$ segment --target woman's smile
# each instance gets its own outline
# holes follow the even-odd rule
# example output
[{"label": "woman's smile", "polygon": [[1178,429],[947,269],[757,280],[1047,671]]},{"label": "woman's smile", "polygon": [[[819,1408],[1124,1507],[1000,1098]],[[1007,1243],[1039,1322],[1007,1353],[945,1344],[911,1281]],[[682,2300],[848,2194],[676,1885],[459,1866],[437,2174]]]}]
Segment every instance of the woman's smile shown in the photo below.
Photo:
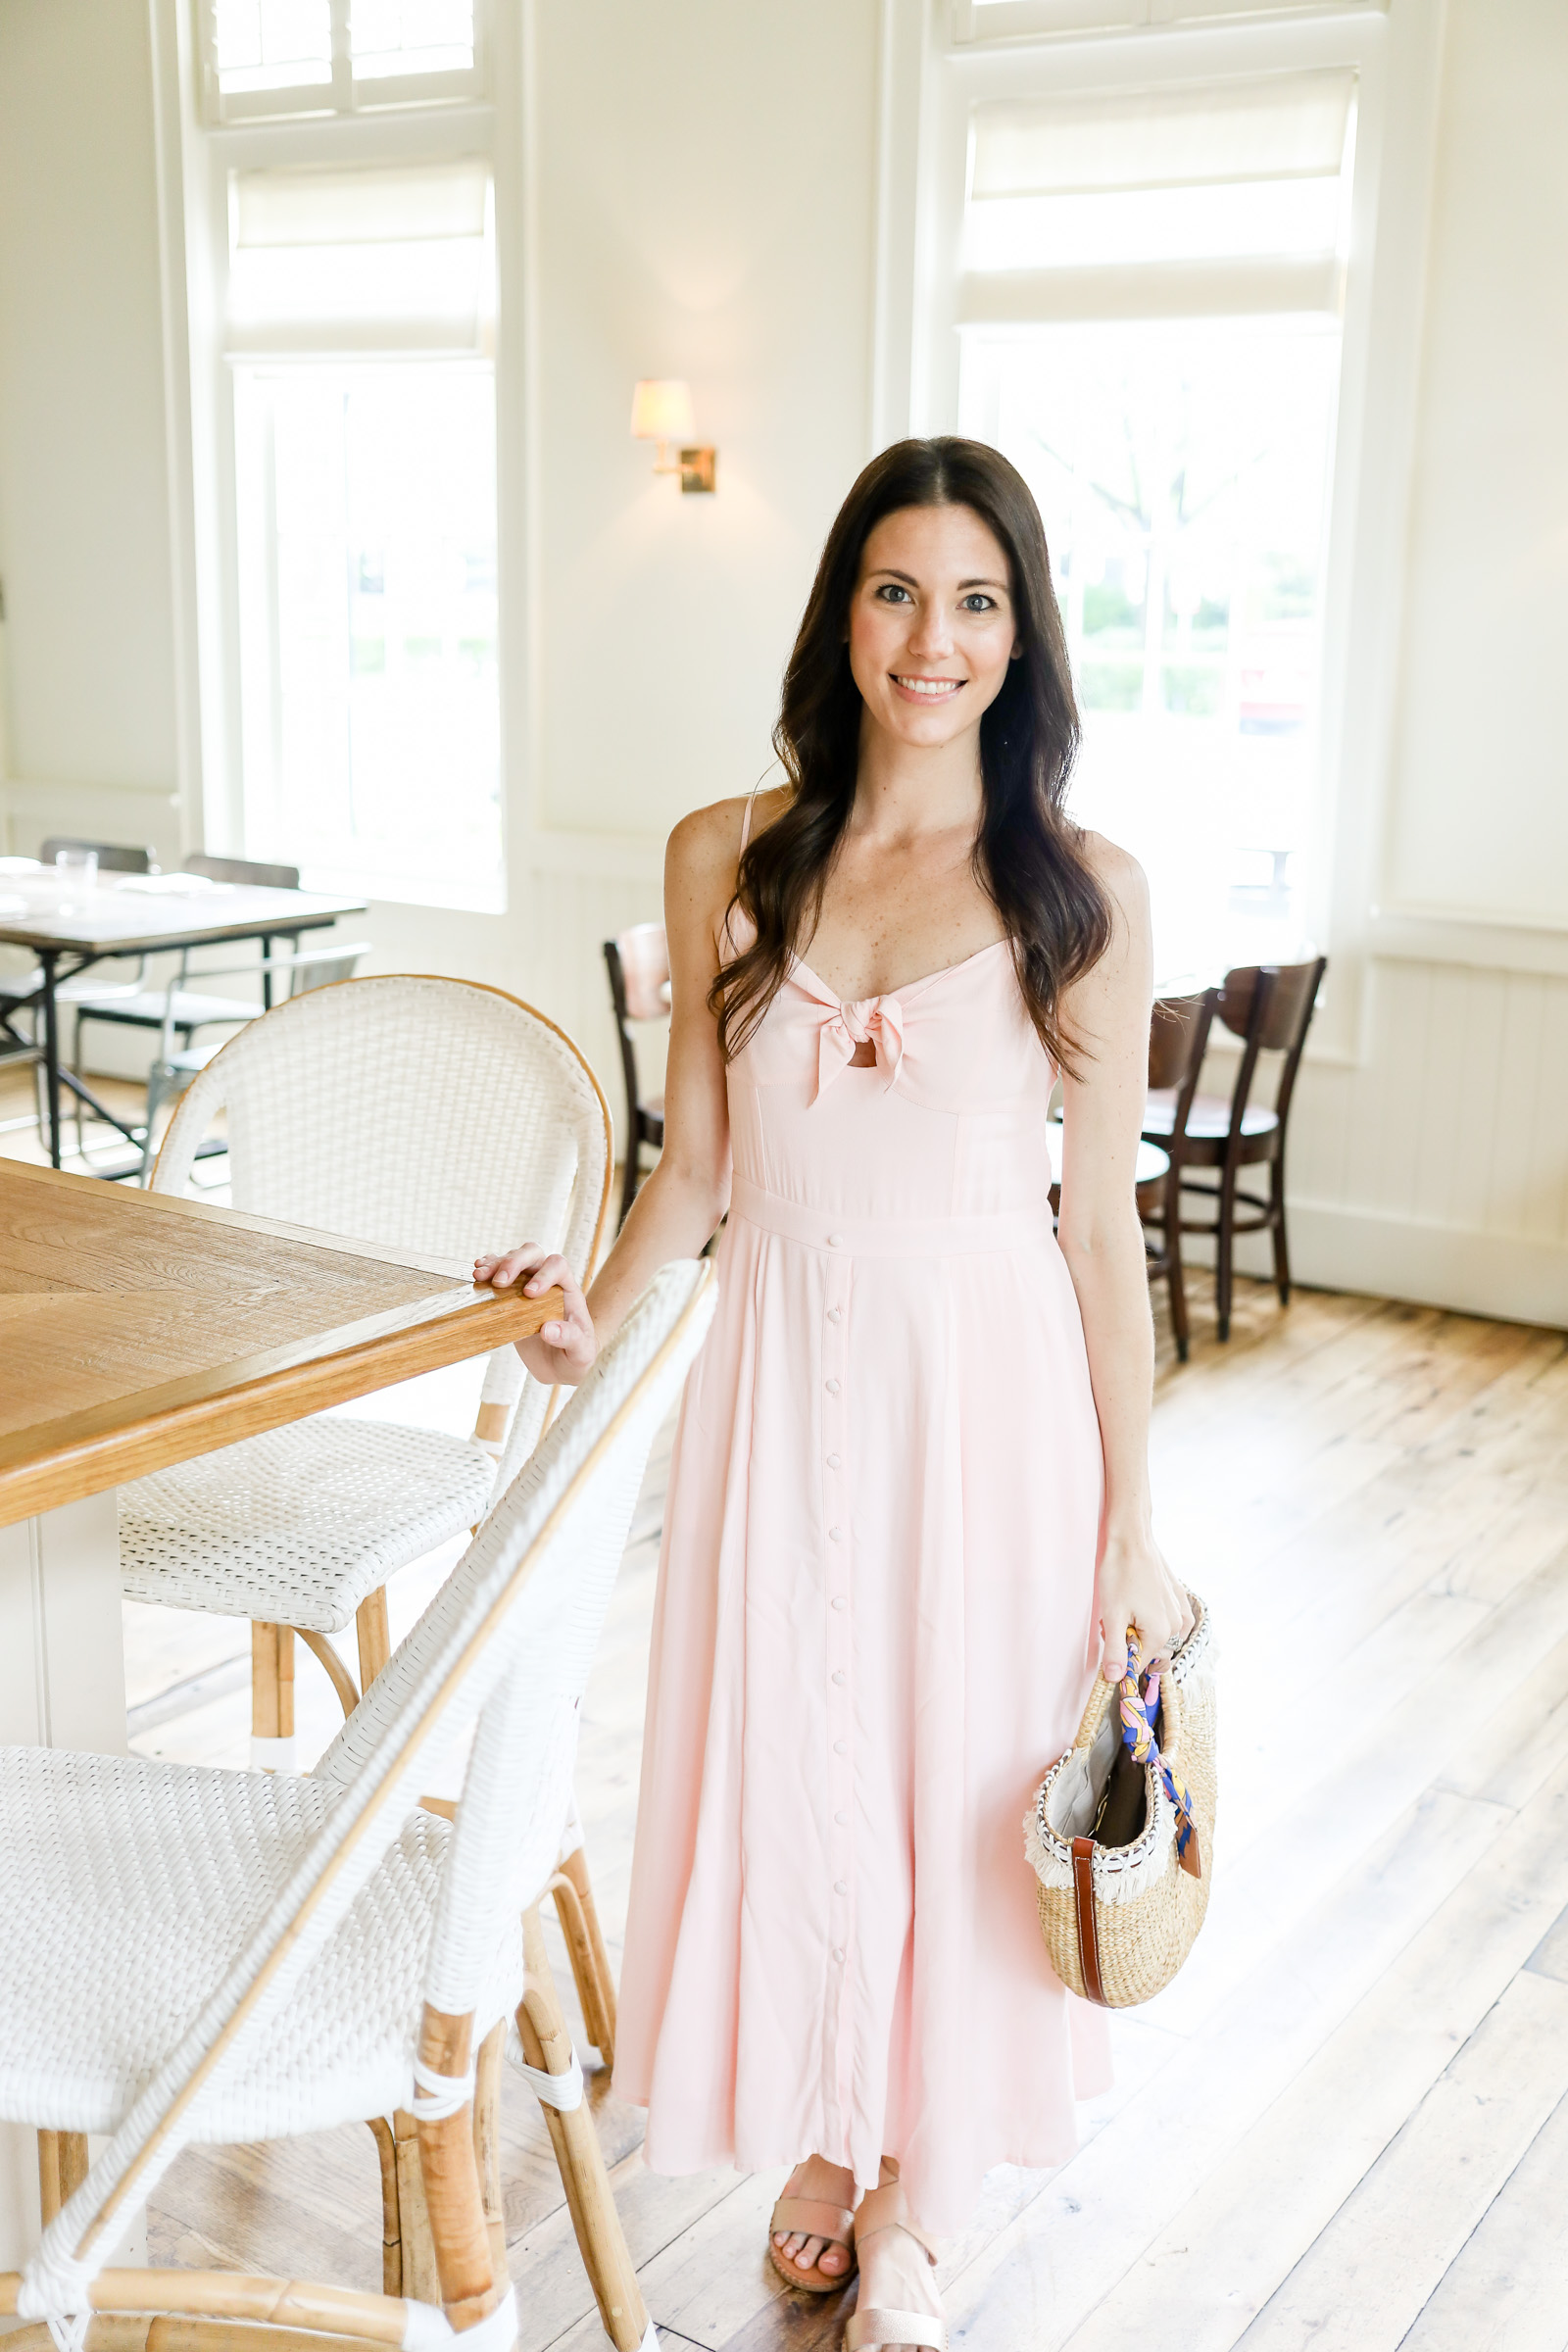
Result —
[{"label": "woman's smile", "polygon": [[928,677],[913,674],[889,672],[891,681],[898,692],[908,701],[932,703],[950,699],[967,682],[961,678]]}]

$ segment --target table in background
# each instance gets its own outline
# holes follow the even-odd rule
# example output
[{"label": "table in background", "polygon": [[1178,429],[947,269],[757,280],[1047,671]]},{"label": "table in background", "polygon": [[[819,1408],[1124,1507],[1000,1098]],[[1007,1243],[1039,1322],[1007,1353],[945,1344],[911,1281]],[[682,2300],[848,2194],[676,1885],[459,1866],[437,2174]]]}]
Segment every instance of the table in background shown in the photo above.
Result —
[{"label": "table in background", "polygon": [[[91,887],[62,881],[56,869],[40,866],[35,873],[0,872],[0,943],[24,947],[37,956],[42,978],[34,995],[14,1007],[11,1015],[35,1006],[43,1017],[51,1164],[58,1169],[61,1155],[60,1091],[62,1079],[99,1117],[134,1142],[138,1134],[110,1112],[79,1080],[60,1067],[58,992],[60,985],[107,958],[161,953],[216,944],[260,940],[266,956],[274,938],[297,942],[303,933],[366,911],[364,899],[220,883],[184,873],[163,875],[100,874]],[[263,973],[263,1005],[270,1004],[270,980]]]},{"label": "table in background", "polygon": [[[526,1335],[561,1308],[559,1292],[535,1299],[474,1288],[465,1268],[327,1237],[235,1211],[0,1158],[0,1741],[123,1754],[126,1741],[116,1485]],[[37,2239],[38,2201],[34,2135],[21,2127],[0,2125],[0,2269],[21,2267]]]}]

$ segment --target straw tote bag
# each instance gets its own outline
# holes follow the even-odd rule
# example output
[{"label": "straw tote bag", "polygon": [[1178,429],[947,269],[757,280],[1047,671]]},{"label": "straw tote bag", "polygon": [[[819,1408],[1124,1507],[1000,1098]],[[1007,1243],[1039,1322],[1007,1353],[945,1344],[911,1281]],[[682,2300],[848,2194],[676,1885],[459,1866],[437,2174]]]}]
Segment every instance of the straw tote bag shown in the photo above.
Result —
[{"label": "straw tote bag", "polygon": [[1161,1677],[1128,1675],[1116,1686],[1098,1677],[1073,1745],[1047,1773],[1024,1824],[1027,1857],[1036,1874],[1040,1923],[1052,1965],[1068,1989],[1102,2006],[1123,2007],[1149,2000],[1173,1979],[1198,1937],[1209,1897],[1217,1795],[1213,1650],[1208,1610],[1191,1593],[1197,1623]]}]

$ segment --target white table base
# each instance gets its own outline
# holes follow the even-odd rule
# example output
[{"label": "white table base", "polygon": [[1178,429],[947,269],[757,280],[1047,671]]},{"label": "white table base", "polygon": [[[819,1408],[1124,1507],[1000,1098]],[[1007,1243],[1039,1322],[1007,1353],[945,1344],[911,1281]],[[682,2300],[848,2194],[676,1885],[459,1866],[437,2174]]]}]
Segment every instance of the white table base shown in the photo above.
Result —
[{"label": "white table base", "polygon": [[[116,1494],[111,1491],[0,1529],[0,1744],[38,1744],[122,1755],[126,1750],[124,1672]],[[26,2127],[0,2124],[0,2271],[22,2268],[38,2240],[40,2223],[36,2136]],[[137,2217],[119,2261],[145,2262],[145,2215]]]}]

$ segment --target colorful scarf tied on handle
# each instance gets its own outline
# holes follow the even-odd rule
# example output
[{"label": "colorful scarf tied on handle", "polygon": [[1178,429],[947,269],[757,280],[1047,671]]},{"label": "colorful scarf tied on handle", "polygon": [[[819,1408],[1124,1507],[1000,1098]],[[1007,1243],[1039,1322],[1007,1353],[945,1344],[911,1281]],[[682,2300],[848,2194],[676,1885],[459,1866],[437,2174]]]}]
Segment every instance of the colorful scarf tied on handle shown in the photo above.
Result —
[{"label": "colorful scarf tied on handle", "polygon": [[1194,1878],[1201,1878],[1201,1863],[1190,1793],[1161,1753],[1154,1737],[1153,1722],[1158,1703],[1159,1675],[1152,1672],[1142,1692],[1138,1681],[1138,1646],[1129,1642],[1125,1671],[1118,1687],[1118,1702],[1122,1725],[1122,1740],[1139,1765],[1153,1761],[1175,1814],[1177,1854],[1181,1868]]}]

